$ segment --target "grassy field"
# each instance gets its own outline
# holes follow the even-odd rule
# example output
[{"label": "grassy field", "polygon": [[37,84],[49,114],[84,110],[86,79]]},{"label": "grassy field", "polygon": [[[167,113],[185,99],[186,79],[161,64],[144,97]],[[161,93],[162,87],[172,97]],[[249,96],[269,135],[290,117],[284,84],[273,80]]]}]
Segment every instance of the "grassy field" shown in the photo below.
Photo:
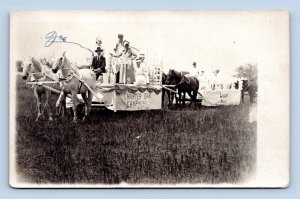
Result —
[{"label": "grassy field", "polygon": [[[64,118],[56,117],[54,122],[43,121],[35,122],[36,112],[36,104],[32,89],[19,79],[17,85],[17,102],[18,108],[16,117],[17,123],[17,169],[20,175],[30,182],[37,183],[116,183],[124,182],[129,183],[231,183],[242,182],[251,172],[255,172],[256,158],[256,123],[248,123],[249,104],[235,106],[212,108],[203,108],[194,110],[189,108],[178,108],[171,110],[166,110],[131,112],[119,112],[115,113],[104,109],[93,109],[91,113],[91,119],[85,123],[72,124],[70,115]],[[57,98],[54,94],[52,101],[53,108]]]}]

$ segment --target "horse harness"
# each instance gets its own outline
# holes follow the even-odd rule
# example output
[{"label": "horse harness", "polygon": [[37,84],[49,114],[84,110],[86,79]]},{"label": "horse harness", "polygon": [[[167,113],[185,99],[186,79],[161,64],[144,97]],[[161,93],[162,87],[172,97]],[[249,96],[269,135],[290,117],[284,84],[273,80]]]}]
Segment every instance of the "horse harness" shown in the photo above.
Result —
[{"label": "horse harness", "polygon": [[65,82],[69,82],[70,81],[74,78],[78,79],[80,83],[78,86],[78,92],[76,93],[80,94],[83,83],[84,85],[84,80],[83,82],[82,78],[78,77],[78,76],[71,72],[67,77],[61,78],[60,76],[59,81],[59,82],[63,91],[65,84]]},{"label": "horse harness", "polygon": [[[54,78],[50,76],[45,73],[41,72],[36,72],[34,73],[30,73],[29,75],[34,78],[34,79],[29,82],[41,82],[41,83],[46,80],[47,77],[51,79],[52,81],[53,79]],[[32,75],[37,75],[35,74],[39,74],[42,75],[38,78],[37,78]],[[33,85],[32,88],[36,87],[34,86],[39,86],[39,87],[43,85],[41,84],[35,84],[37,85]],[[55,83],[54,81],[53,83]]]},{"label": "horse harness", "polygon": [[[191,80],[185,76],[183,75],[180,76],[182,77],[180,82],[179,83],[175,85],[175,89],[176,88],[180,85],[184,83],[190,84]],[[202,97],[203,97],[201,93],[197,91],[196,92]],[[186,79],[189,81],[184,80]]]},{"label": "horse harness", "polygon": [[[190,84],[190,82],[191,80],[187,78],[183,75],[181,75],[181,79],[180,82],[175,85],[175,87],[179,87],[178,86],[184,83]],[[190,80],[188,81],[184,80],[186,79]]]}]

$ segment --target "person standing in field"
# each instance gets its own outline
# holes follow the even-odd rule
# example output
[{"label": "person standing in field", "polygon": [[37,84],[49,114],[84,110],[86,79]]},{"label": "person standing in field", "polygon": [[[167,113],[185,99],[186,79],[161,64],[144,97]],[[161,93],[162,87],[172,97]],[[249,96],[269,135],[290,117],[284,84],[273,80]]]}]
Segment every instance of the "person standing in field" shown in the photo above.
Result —
[{"label": "person standing in field", "polygon": [[199,71],[198,71],[196,62],[193,62],[193,66],[189,74],[189,76],[193,76],[198,78],[199,76]]},{"label": "person standing in field", "polygon": [[206,74],[204,70],[201,70],[199,77],[200,90],[207,90],[208,83],[208,79]]}]

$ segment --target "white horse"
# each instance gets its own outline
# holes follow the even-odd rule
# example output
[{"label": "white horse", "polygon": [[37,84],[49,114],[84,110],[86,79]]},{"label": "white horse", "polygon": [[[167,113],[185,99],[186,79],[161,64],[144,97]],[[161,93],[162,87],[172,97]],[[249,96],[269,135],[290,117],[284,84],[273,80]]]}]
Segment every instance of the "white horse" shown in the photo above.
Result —
[{"label": "white horse", "polygon": [[71,94],[72,99],[73,103],[73,109],[74,115],[73,122],[77,122],[77,106],[81,103],[77,96],[77,94],[81,94],[83,99],[85,103],[85,118],[84,116],[83,121],[88,117],[91,107],[93,95],[89,89],[83,84],[83,82],[88,85],[93,90],[96,83],[96,76],[92,70],[88,69],[79,69],[71,65],[70,61],[66,57],[64,52],[62,56],[58,58],[58,60],[52,65],[52,70],[55,74],[60,68],[62,77],[61,86],[62,91],[56,104],[57,108],[61,102],[65,98],[67,94]]},{"label": "white horse", "polygon": [[[49,67],[50,66],[43,65],[37,60],[33,57],[29,58],[23,62],[23,68],[22,77],[25,81],[30,75],[30,81],[34,82],[53,81],[55,78],[54,74],[51,75],[51,71]],[[39,120],[45,110],[49,111],[48,112],[50,122],[51,121],[53,120],[52,114],[50,106],[49,101],[51,95],[51,91],[47,89],[41,85],[33,85],[34,93],[35,96],[37,100],[37,106],[38,114],[36,120],[37,121]],[[44,93],[46,97],[44,107],[43,111],[41,108],[42,108],[41,98]]]}]

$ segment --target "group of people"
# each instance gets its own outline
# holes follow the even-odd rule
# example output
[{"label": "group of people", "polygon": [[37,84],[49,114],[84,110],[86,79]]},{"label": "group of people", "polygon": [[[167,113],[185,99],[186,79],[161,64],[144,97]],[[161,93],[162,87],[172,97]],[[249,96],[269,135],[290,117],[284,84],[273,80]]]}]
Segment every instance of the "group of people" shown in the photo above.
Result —
[{"label": "group of people", "polygon": [[192,76],[196,77],[199,81],[199,89],[202,90],[230,90],[235,88],[233,84],[236,82],[236,79],[232,78],[225,78],[221,76],[219,68],[212,71],[212,73],[206,73],[203,69],[201,70],[198,69],[197,66],[196,62],[193,62],[193,66],[190,71],[188,75],[188,76]]},{"label": "group of people", "polygon": [[[144,54],[139,54],[139,57],[132,49],[129,42],[124,39],[124,34],[118,34],[118,41],[114,49],[114,53],[109,53],[111,59],[116,59],[117,61],[114,66],[114,70],[108,72],[113,72],[116,76],[116,83],[124,83],[122,84],[130,83],[134,83],[145,84],[149,83],[149,78],[146,67],[144,62],[145,56]],[[102,75],[107,72],[107,66],[106,59],[104,55],[104,49],[102,46],[102,42],[100,38],[97,38],[96,41],[97,47],[96,51],[95,49],[96,54],[93,58],[91,66],[91,69],[95,72],[97,80]]]}]

